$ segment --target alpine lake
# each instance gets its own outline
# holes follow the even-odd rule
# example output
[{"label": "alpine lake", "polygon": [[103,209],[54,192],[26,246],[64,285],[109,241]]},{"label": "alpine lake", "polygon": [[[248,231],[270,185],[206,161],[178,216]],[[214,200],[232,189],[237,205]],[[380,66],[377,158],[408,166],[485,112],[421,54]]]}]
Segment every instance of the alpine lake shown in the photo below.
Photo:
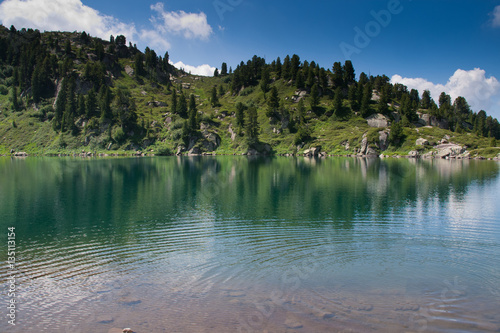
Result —
[{"label": "alpine lake", "polygon": [[[494,161],[337,158],[316,159],[312,158],[224,156],[220,157],[56,158],[43,157],[0,158],[0,276],[1,332],[107,332],[115,328],[129,327],[136,333],[179,332],[499,332],[500,325],[500,164]],[[15,277],[16,326],[8,323],[9,288],[11,275]],[[15,269],[8,268],[8,234],[11,227],[15,228]]]}]

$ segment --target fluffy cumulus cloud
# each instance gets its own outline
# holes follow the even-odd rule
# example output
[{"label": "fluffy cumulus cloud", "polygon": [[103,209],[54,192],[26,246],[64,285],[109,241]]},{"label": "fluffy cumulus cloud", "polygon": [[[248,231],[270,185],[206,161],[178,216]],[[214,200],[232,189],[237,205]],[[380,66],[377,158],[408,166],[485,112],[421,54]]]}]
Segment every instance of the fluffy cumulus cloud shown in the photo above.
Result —
[{"label": "fluffy cumulus cloud", "polygon": [[492,18],[492,22],[491,22],[493,27],[500,27],[500,5],[498,6],[496,6],[491,14]]},{"label": "fluffy cumulus cloud", "polygon": [[500,116],[500,82],[494,77],[487,78],[484,70],[478,68],[468,71],[459,69],[451,76],[446,84],[435,84],[423,78],[404,78],[399,75],[394,75],[391,80],[392,83],[400,83],[405,85],[410,89],[418,89],[421,94],[425,90],[429,90],[436,103],[441,92],[446,92],[454,99],[460,96],[465,97],[474,111],[485,110],[490,114],[496,113],[496,116]]},{"label": "fluffy cumulus cloud", "polygon": [[206,76],[213,76],[214,72],[216,68],[212,67],[207,64],[202,65],[198,66],[193,66],[187,65],[180,61],[179,62],[173,63],[171,62],[174,66],[175,67],[179,69],[183,69],[185,72],[197,75]]},{"label": "fluffy cumulus cloud", "polygon": [[153,17],[151,20],[157,29],[163,32],[169,32],[183,35],[186,38],[193,39],[191,38],[207,39],[211,35],[213,30],[208,23],[206,14],[202,12],[197,14],[195,13],[187,13],[183,11],[173,12],[169,12],[165,11],[163,3],[158,3],[151,6],[151,9],[157,13],[157,17]]}]

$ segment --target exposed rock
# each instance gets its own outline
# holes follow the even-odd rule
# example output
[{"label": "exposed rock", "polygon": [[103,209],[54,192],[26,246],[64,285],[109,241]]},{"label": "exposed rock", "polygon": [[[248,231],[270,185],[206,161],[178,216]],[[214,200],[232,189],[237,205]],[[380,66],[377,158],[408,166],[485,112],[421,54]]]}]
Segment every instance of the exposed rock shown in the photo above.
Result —
[{"label": "exposed rock", "polygon": [[387,118],[383,115],[379,113],[371,115],[367,119],[368,124],[370,127],[379,128],[384,128],[389,126],[389,122]]},{"label": "exposed rock", "polygon": [[212,152],[216,150],[220,146],[221,140],[218,134],[207,132],[208,133],[204,134],[205,140],[203,141],[203,145],[207,151]]},{"label": "exposed rock", "polygon": [[361,148],[360,149],[359,154],[364,155],[365,155],[368,147],[368,141],[367,134],[366,132],[363,136],[361,144]]},{"label": "exposed rock", "polygon": [[150,101],[146,103],[147,106],[152,107],[167,107],[167,104],[165,102],[157,101]]},{"label": "exposed rock", "polygon": [[318,156],[321,151],[321,146],[316,146],[318,147],[313,147],[304,151],[304,156],[313,157]]},{"label": "exposed rock", "polygon": [[435,147],[437,150],[436,154],[436,157],[441,158],[451,157],[455,157],[465,152],[465,148],[459,145],[453,144],[441,144]]},{"label": "exposed rock", "polygon": [[182,83],[182,88],[185,89],[189,89],[191,88],[191,84],[189,83]]},{"label": "exposed rock", "polygon": [[419,156],[419,152],[417,151],[411,151],[408,153],[408,157],[413,158],[418,158]]},{"label": "exposed rock", "polygon": [[295,92],[294,96],[292,96],[292,100],[294,103],[298,103],[300,100],[305,98],[307,94],[307,91],[303,90],[299,90]]},{"label": "exposed rock", "polygon": [[16,152],[15,151],[14,156],[19,157],[26,157],[29,155],[25,152]]},{"label": "exposed rock", "polygon": [[370,147],[368,147],[365,154],[367,156],[378,156],[378,152],[374,149]]},{"label": "exposed rock", "polygon": [[237,133],[234,131],[233,130],[232,125],[230,125],[229,128],[229,132],[231,136],[231,140],[234,141],[235,141],[236,137],[237,137]]},{"label": "exposed rock", "polygon": [[182,154],[182,152],[186,151],[185,150],[185,146],[181,145],[177,147],[177,150],[176,155],[178,156]]},{"label": "exposed rock", "polygon": [[380,131],[379,134],[379,146],[380,150],[384,151],[385,150],[388,148],[388,141],[389,135],[388,133],[384,131]]},{"label": "exposed rock", "polygon": [[131,66],[127,65],[125,68],[126,75],[127,73],[130,76],[134,76],[134,72],[135,73],[133,68]]},{"label": "exposed rock", "polygon": [[189,150],[188,154],[191,155],[201,155],[201,151],[199,147],[194,147],[190,150]]},{"label": "exposed rock", "polygon": [[422,146],[429,145],[429,141],[423,138],[420,138],[416,140],[416,145],[418,146]]}]

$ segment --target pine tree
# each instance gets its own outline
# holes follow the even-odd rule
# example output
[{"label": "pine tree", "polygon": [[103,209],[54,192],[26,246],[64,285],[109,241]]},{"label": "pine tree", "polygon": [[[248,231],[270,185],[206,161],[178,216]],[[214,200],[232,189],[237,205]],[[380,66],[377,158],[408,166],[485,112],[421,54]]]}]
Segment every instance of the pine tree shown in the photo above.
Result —
[{"label": "pine tree", "polygon": [[246,131],[247,139],[249,143],[249,144],[256,143],[258,140],[259,128],[257,110],[256,106],[252,105],[247,109]]},{"label": "pine tree", "polygon": [[332,70],[333,76],[333,80],[335,87],[343,87],[344,85],[344,70],[340,62],[335,62],[333,66],[333,72]]},{"label": "pine tree", "polygon": [[431,97],[430,92],[429,90],[425,90],[422,95],[421,106],[422,109],[429,109],[431,105]]},{"label": "pine tree", "polygon": [[355,71],[353,66],[351,60],[346,60],[343,69],[343,73],[344,75],[343,80],[346,85],[350,85],[354,83],[355,83]]},{"label": "pine tree", "polygon": [[236,105],[236,121],[237,125],[240,129],[240,130],[244,127],[245,123],[245,110],[246,108],[244,104],[240,102],[239,101]]},{"label": "pine tree", "polygon": [[86,98],[85,109],[85,114],[87,119],[91,118],[95,115],[95,111],[97,106],[97,102],[96,95],[94,89],[93,89],[91,90],[90,90]]},{"label": "pine tree", "polygon": [[297,113],[298,111],[297,117],[297,121],[299,124],[303,124],[305,122],[305,118],[306,110],[303,100],[301,99],[298,104]]},{"label": "pine tree", "polygon": [[179,97],[177,108],[177,112],[182,118],[186,118],[187,116],[187,101],[184,93],[181,90],[181,93]]},{"label": "pine tree", "polygon": [[354,84],[350,86],[348,92],[348,97],[350,104],[351,108],[353,111],[357,111],[359,106],[358,102],[358,98],[357,95],[358,89],[355,84]]},{"label": "pine tree", "polygon": [[335,91],[335,94],[333,103],[334,113],[338,118],[342,118],[344,116],[343,112],[342,101],[343,94],[342,89],[341,87],[337,87]]},{"label": "pine tree", "polygon": [[228,74],[227,65],[224,61],[221,66],[221,75],[224,76]]},{"label": "pine tree", "polygon": [[278,92],[277,88],[274,86],[271,90],[270,94],[268,97],[267,101],[268,107],[268,112],[265,114],[270,117],[274,116],[279,107],[280,103]]},{"label": "pine tree", "polygon": [[191,132],[197,131],[199,127],[198,124],[197,116],[198,114],[196,104],[196,102],[194,94],[190,94],[189,111],[189,117],[188,122],[189,128]]},{"label": "pine tree", "polygon": [[317,84],[314,84],[311,89],[310,101],[311,109],[315,110],[318,107],[320,100],[319,96],[319,92]]},{"label": "pine tree", "polygon": [[177,113],[178,109],[177,102],[177,92],[175,87],[174,87],[172,92],[171,101],[171,113],[173,114]]},{"label": "pine tree", "polygon": [[218,97],[217,90],[216,86],[213,86],[211,94],[211,103],[212,107],[216,107],[219,106],[219,102]]},{"label": "pine tree", "polygon": [[12,111],[18,111],[19,109],[18,95],[17,91],[17,87],[15,86],[14,85],[11,91],[11,105]]},{"label": "pine tree", "polygon": [[265,66],[262,70],[260,86],[261,89],[264,93],[265,94],[268,92],[269,88],[270,78],[269,71]]},{"label": "pine tree", "polygon": [[371,112],[370,105],[372,94],[372,90],[370,85],[366,84],[364,88],[363,93],[360,111],[361,111],[361,115],[366,118],[366,117],[370,115]]},{"label": "pine tree", "polygon": [[276,65],[275,68],[277,79],[280,79],[282,75],[282,65],[280,57],[278,57],[276,61]]},{"label": "pine tree", "polygon": [[217,68],[214,70],[214,75],[212,76],[217,77],[219,76],[219,72]]}]

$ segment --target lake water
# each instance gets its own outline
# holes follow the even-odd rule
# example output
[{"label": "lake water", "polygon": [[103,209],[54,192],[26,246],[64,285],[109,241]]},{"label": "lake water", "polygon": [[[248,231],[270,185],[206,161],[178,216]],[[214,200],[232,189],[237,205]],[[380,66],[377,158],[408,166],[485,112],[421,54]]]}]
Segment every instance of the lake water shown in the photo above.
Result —
[{"label": "lake water", "polygon": [[[500,164],[490,161],[470,161],[333,158],[326,159],[286,158],[208,157],[198,158],[152,158],[92,159],[52,158],[0,159],[0,230],[1,332],[107,332],[112,328],[130,327],[136,332],[470,332],[497,332],[500,328]],[[8,324],[7,227],[16,227],[16,327]]]}]

